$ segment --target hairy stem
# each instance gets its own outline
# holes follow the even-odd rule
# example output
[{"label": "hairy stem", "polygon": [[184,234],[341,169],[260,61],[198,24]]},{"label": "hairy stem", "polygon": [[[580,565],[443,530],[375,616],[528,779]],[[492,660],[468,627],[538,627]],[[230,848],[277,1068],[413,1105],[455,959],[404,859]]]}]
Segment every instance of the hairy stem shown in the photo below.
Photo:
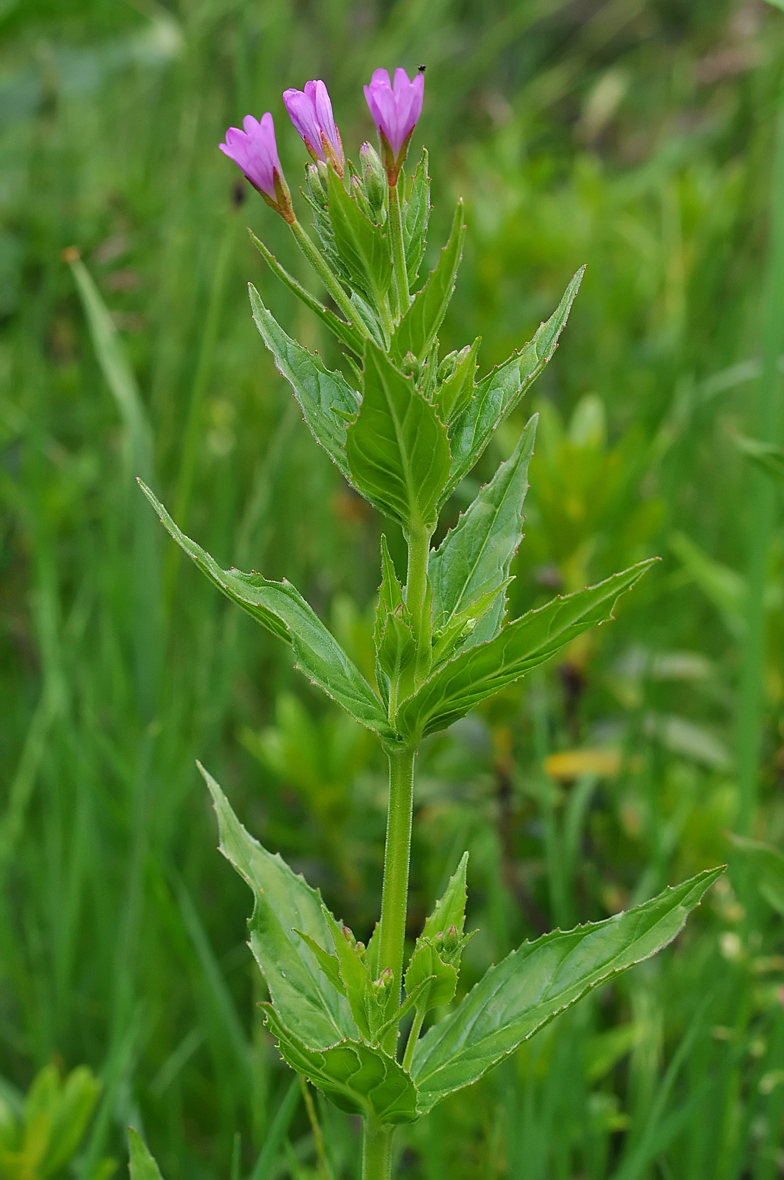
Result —
[{"label": "hairy stem", "polygon": [[[414,768],[416,753],[414,746],[400,750],[389,751],[389,797],[382,900],[380,943],[380,969],[390,968],[395,980],[390,994],[388,1013],[392,1016],[400,1001],[402,981],[412,821]],[[383,1040],[383,1047],[389,1054],[395,1055],[398,1028],[393,1027]]]},{"label": "hairy stem", "polygon": [[299,221],[295,219],[290,223],[292,232],[300,248],[338,307],[349,322],[355,326],[362,335],[369,339],[368,331],[336,277]]},{"label": "hairy stem", "polygon": [[398,320],[408,309],[410,301],[407,269],[404,246],[402,222],[398,183],[389,186],[389,228],[392,251],[393,273],[393,286],[396,306],[396,316]]},{"label": "hairy stem", "polygon": [[362,1180],[389,1180],[391,1174],[392,1150],[392,1128],[373,1128],[370,1124],[364,1123],[362,1167]]},{"label": "hairy stem", "polygon": [[429,672],[432,659],[432,643],[431,604],[428,589],[427,573],[430,539],[430,532],[421,528],[413,531],[408,538],[408,564],[406,594],[406,604],[411,616],[412,628],[417,650],[416,663],[416,680],[424,679]]}]

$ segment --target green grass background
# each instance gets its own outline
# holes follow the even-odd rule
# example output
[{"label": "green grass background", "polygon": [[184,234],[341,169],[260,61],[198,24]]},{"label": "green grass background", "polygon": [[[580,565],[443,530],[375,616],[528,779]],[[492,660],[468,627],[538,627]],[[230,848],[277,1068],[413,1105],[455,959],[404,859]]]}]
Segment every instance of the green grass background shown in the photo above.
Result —
[{"label": "green grass background", "polygon": [[[775,489],[749,468],[732,434],[772,435],[779,389],[759,373],[777,338],[776,255],[769,247],[776,139],[776,117],[784,96],[784,15],[758,0],[166,0],[1,0],[0,38],[0,1089],[15,1102],[44,1063],[88,1064],[103,1081],[99,1108],[70,1173],[84,1180],[107,1152],[125,1169],[125,1127],[142,1129],[168,1180],[318,1175],[311,1125],[300,1102],[276,1151],[258,1158],[292,1082],[257,1014],[264,989],[243,940],[251,896],[216,851],[216,827],[194,759],[210,767],[250,830],[321,887],[330,906],[365,936],[377,915],[385,800],[384,765],[372,738],[294,677],[287,652],[219,596],[174,550],[132,481],[145,473],[185,528],[222,562],[293,580],[363,666],[369,666],[380,522],[347,488],[306,431],[251,322],[245,284],[253,280],[288,330],[336,362],[317,322],[276,285],[244,233],[249,224],[303,281],[311,282],[278,220],[216,150],[226,125],[271,108],[282,160],[295,191],[305,151],[283,114],[281,90],[325,78],[349,155],[372,131],[360,88],[375,67],[427,64],[426,107],[414,141],[431,149],[434,205],[430,258],[446,234],[455,197],[467,200],[468,246],[443,341],[451,349],[481,333],[484,371],[529,337],[581,263],[589,270],[555,359],[475,472],[475,487],[489,476],[535,408],[542,419],[511,603],[515,612],[656,552],[664,559],[607,626],[422,750],[412,874],[412,936],[465,848],[471,851],[467,984],[524,937],[613,913],[702,868],[733,858],[728,831],[784,841],[782,534]],[[399,1140],[401,1174],[415,1180],[771,1180],[784,1174],[784,940],[781,915],[757,892],[755,875],[738,860],[673,947],[558,1020],[477,1087],[454,1096]],[[110,312],[131,370],[100,353],[62,249],[76,244]],[[335,1180],[357,1176],[358,1127],[316,1098]],[[554,780],[541,769],[548,754],[609,749],[617,765]]]}]

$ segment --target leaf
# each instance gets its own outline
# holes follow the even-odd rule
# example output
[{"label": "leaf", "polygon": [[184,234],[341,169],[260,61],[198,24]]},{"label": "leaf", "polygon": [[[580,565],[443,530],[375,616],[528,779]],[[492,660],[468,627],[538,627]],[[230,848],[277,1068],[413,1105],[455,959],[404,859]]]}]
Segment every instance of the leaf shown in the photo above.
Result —
[{"label": "leaf", "polygon": [[345,451],[346,416],[353,417],[359,409],[359,398],[341,374],[328,370],[317,357],[287,335],[264,305],[254,286],[249,283],[249,291],[254,321],[263,339],[273,356],[277,369],[290,383],[308,426],[317,442],[322,445],[346,478],[351,479]]},{"label": "leaf", "polygon": [[155,1161],[136,1130],[130,1126],[128,1131],[130,1159],[129,1166],[131,1180],[162,1180],[161,1174]]},{"label": "leaf", "polygon": [[432,405],[416,391],[410,378],[404,377],[375,345],[369,342],[366,347],[364,393],[360,415],[346,431],[346,451],[354,485],[378,509],[401,524],[406,531],[433,527],[437,519],[437,503],[449,473],[449,449],[446,430]]},{"label": "leaf", "polygon": [[422,937],[434,938],[437,934],[446,932],[454,925],[458,932],[462,932],[464,927],[467,892],[466,882],[469,854],[467,850],[463,855],[457,869],[450,879],[443,895],[436,904],[432,913],[425,922]]},{"label": "leaf", "polygon": [[224,594],[274,634],[292,644],[299,670],[360,722],[390,740],[394,738],[380,701],[357,668],[301,595],[290,583],[269,581],[260,574],[221,569],[212,557],[181,531],[151,491],[140,480],[140,486],[170,534],[213,584]]},{"label": "leaf", "polygon": [[[432,1009],[450,1003],[456,992],[458,980],[458,971],[452,964],[448,963],[440,956],[430,940],[418,940],[405,975],[405,986],[407,994],[413,994],[418,988],[422,991],[417,1008],[426,1012]],[[422,985],[431,979],[430,985],[426,990]]]},{"label": "leaf", "polygon": [[[778,445],[738,435],[733,435],[733,440],[738,448],[761,470],[780,484],[784,484],[784,448]],[[784,7],[784,0],[782,0],[782,7]]]},{"label": "leaf", "polygon": [[357,1031],[347,1002],[323,975],[318,961],[297,932],[302,932],[321,946],[329,945],[330,935],[320,894],[289,868],[279,855],[272,855],[246,831],[237,818],[216,781],[199,765],[200,770],[211,793],[219,823],[220,850],[251,888],[255,904],[249,924],[251,949],[265,977],[274,1006],[281,1020],[296,1027],[311,1046],[321,1048],[334,1044],[346,1036],[356,1036]]},{"label": "leaf", "polygon": [[341,319],[309,293],[299,282],[284,269],[265,245],[253,232],[249,230],[252,241],[275,275],[312,311],[318,316],[341,343],[345,345],[358,356],[362,356],[364,345],[364,337],[355,326]]},{"label": "leaf", "polygon": [[341,974],[338,958],[325,950],[309,935],[294,927],[294,932],[302,939],[314,954],[324,975],[340,994],[348,998]]},{"label": "leaf", "polygon": [[764,899],[777,913],[784,916],[784,855],[776,846],[731,833],[730,838],[734,846],[743,856],[752,871],[753,880]]},{"label": "leaf", "polygon": [[378,304],[385,298],[390,285],[392,274],[392,263],[387,235],[381,228],[372,224],[359,208],[356,198],[348,193],[333,168],[328,167],[329,216],[334,236],[335,246],[349,276],[352,288],[356,288],[373,304]]},{"label": "leaf", "polygon": [[542,324],[528,344],[479,382],[470,403],[455,419],[450,428],[450,440],[453,465],[450,477],[444,492],[444,501],[474,466],[496,428],[513,409],[550,360],[556,349],[559,336],[565,324],[585,271],[583,266],[571,280],[558,307],[549,320]]},{"label": "leaf", "polygon": [[[328,911],[322,906],[325,920],[331,935],[338,963],[339,971],[345,994],[348,998],[353,1018],[362,1037],[372,1040],[374,1025],[382,1022],[386,996],[382,1006],[378,1005],[373,994],[370,976],[367,966],[358,953],[355,942],[344,931]],[[374,1006],[378,1006],[378,1020],[374,1022],[370,1011]]]},{"label": "leaf", "polygon": [[448,378],[445,378],[435,392],[434,399],[443,420],[448,423],[465,409],[472,397],[475,385],[476,357],[482,337],[477,337],[471,346],[467,346],[457,355],[454,369]]},{"label": "leaf", "polygon": [[512,623],[506,625],[495,638],[470,648],[443,665],[410,697],[402,703],[394,720],[398,729],[403,736],[423,736],[446,727],[464,715],[474,706],[545,661],[578,635],[594,625],[611,619],[614,605],[621,593],[633,586],[657,558],[640,563],[593,586],[553,600],[543,607],[532,610]]},{"label": "leaf", "polygon": [[462,936],[465,918],[466,892],[466,879],[468,856],[465,852],[441,899],[437,903],[416,943],[405,977],[406,992],[410,994],[429,977],[434,977],[433,982],[416,1006],[425,1011],[449,1003],[454,996],[457,987],[460,958],[467,939]]},{"label": "leaf", "polygon": [[415,283],[426,247],[430,207],[430,181],[428,173],[428,150],[423,149],[422,156],[413,176],[409,182],[409,191],[403,212],[403,232],[409,288]]},{"label": "leaf", "polygon": [[283,1023],[275,1009],[262,1003],[269,1027],[278,1041],[281,1054],[290,1065],[315,1085],[342,1110],[387,1126],[413,1122],[418,1118],[416,1089],[409,1076],[397,1062],[379,1047],[348,1039],[323,1050],[316,1050],[309,1047]]},{"label": "leaf", "polygon": [[669,888],[649,902],[604,921],[579,927],[566,933],[554,931],[533,942],[527,942],[490,970],[453,1012],[432,1027],[418,1043],[413,1057],[412,1076],[420,1093],[420,1111],[426,1113],[447,1094],[471,1084],[562,1011],[607,979],[656,953],[672,941],[704,894],[725,869],[709,869],[677,887]]},{"label": "leaf", "polygon": [[443,320],[454,290],[455,278],[461,258],[466,229],[463,219],[463,203],[459,199],[456,209],[449,238],[441,253],[438,263],[402,318],[393,338],[391,348],[392,354],[401,360],[410,351],[420,362],[424,359],[434,341]]},{"label": "leaf", "polygon": [[[444,628],[453,617],[505,582],[509,576],[510,565],[522,538],[523,504],[528,488],[528,467],[533,450],[537,421],[535,415],[527,425],[510,459],[501,464],[492,481],[482,489],[456,527],[447,534],[438,550],[430,552],[428,571],[433,589],[433,614],[435,627]],[[494,638],[500,629],[505,608],[505,594],[499,593],[497,602],[488,610],[465,642],[466,647]]]}]

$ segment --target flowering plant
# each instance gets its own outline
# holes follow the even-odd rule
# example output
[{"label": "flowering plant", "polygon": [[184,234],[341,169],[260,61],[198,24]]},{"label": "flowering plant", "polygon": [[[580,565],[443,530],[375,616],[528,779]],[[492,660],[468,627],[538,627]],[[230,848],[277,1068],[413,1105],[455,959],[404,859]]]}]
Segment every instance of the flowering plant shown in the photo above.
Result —
[{"label": "flowering plant", "polygon": [[[285,333],[251,285],[253,319],[278,368],[290,383],[311,432],[355,491],[403,529],[409,551],[403,582],[381,537],[381,579],[375,621],[375,684],[368,681],[293,585],[223,568],[179,528],[149,489],[143,488],[172,536],[221,591],[292,648],[298,670],[378,736],[389,761],[389,800],[380,919],[366,947],[324,905],[319,894],[244,830],[216,782],[203,770],[219,818],[221,849],[254,892],[249,942],[270,990],[264,1013],[284,1059],[339,1107],[364,1119],[363,1178],[385,1180],[392,1175],[394,1128],[422,1117],[448,1094],[471,1084],[589,990],[668,944],[721,870],[710,870],[610,920],[524,942],[455,1003],[465,942],[466,853],[407,956],[405,937],[415,764],[419,743],[548,659],[588,628],[611,619],[614,603],[648,570],[649,560],[510,621],[506,617],[511,562],[522,538],[522,510],[536,426],[532,417],[511,454],[436,549],[430,546],[440,511],[554,353],[582,277],[578,270],[551,317],[522,349],[477,381],[478,340],[442,357],[438,335],[453,291],[466,229],[458,201],[449,237],[431,274],[420,283],[430,207],[426,151],[409,177],[403,168],[422,105],[425,77],[396,70],[393,82],[379,69],[365,91],[382,152],[363,144],[360,169],[346,159],[326,88],[319,80],[283,95],[289,113],[310,154],[304,195],[313,215],[315,240],[298,221],[278,158],[271,114],[229,130],[221,148],[287,222],[337,310],[307,293],[255,236],[253,240],[275,274],[322,320],[345,350],[349,380]],[[137,1180],[141,1177],[144,1148],[134,1140]]]}]

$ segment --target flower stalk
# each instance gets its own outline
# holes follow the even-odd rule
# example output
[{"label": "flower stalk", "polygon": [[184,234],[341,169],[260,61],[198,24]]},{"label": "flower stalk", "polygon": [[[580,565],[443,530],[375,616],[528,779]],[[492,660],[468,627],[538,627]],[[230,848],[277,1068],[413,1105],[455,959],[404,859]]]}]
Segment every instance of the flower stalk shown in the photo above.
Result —
[{"label": "flower stalk", "polygon": [[393,271],[393,284],[396,319],[400,319],[408,309],[410,302],[410,297],[404,243],[402,217],[398,182],[399,176],[389,186],[389,226]]}]

